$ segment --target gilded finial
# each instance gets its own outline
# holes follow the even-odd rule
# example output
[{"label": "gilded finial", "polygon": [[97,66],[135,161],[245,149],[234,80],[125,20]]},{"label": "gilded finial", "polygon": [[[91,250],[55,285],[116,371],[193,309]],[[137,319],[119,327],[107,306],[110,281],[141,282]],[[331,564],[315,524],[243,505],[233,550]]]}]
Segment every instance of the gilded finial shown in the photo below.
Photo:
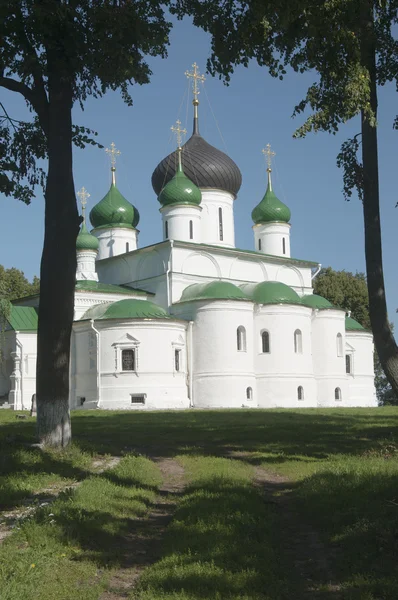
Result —
[{"label": "gilded finial", "polygon": [[271,173],[272,169],[271,167],[272,163],[272,159],[276,154],[275,152],[271,150],[271,145],[268,143],[264,149],[262,149],[262,152],[266,158],[267,164],[268,181],[269,189],[272,190]]},{"label": "gilded finial", "polygon": [[181,122],[177,119],[176,124],[176,125],[171,127],[171,131],[176,135],[178,149],[181,149],[182,137],[184,135],[188,132],[186,129],[181,129]]},{"label": "gilded finial", "polygon": [[82,209],[82,213],[83,221],[84,225],[86,221],[85,218],[85,208],[87,203],[87,199],[91,196],[90,195],[85,188],[86,187],[82,187],[80,191],[77,192],[77,196],[78,196],[81,203]]},{"label": "gilded finial", "polygon": [[197,66],[196,61],[192,66],[193,68],[193,72],[186,71],[185,74],[188,78],[193,78],[192,85],[194,98],[193,103],[196,107],[199,103],[198,96],[200,92],[198,82],[202,82],[202,84],[205,80],[205,76],[199,74],[198,66]]},{"label": "gilded finial", "polygon": [[112,183],[114,186],[116,182],[115,178],[116,164],[116,157],[120,155],[121,153],[120,151],[116,149],[114,142],[112,142],[110,146],[110,149],[106,147],[105,151],[108,155],[110,158],[111,163],[112,179]]}]

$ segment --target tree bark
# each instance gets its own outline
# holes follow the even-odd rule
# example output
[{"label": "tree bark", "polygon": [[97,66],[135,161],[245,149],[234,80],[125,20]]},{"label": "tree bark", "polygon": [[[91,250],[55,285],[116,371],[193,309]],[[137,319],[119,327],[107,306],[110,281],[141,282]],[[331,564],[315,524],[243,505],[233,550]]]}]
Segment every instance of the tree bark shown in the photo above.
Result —
[{"label": "tree bark", "polygon": [[50,57],[48,63],[49,72],[48,81],[49,104],[48,109],[48,149],[49,159],[47,184],[45,194],[45,232],[40,274],[40,299],[38,333],[37,386],[37,430],[39,441],[45,445],[64,447],[68,445],[71,439],[71,431],[69,401],[69,380],[70,340],[73,321],[76,268],[76,240],[80,222],[77,210],[72,168],[72,88],[66,77],[61,75],[56,67],[52,68]]},{"label": "tree bark", "polygon": [[[398,397],[398,349],[388,319],[383,270],[379,196],[378,149],[376,122],[372,124],[362,111],[361,117],[363,178],[363,199],[365,250],[370,319],[376,348],[385,374],[395,393]],[[370,102],[373,113],[377,116],[376,46],[375,42],[373,9],[372,2],[363,2],[361,21],[361,55],[362,65],[367,69],[370,79]]]}]

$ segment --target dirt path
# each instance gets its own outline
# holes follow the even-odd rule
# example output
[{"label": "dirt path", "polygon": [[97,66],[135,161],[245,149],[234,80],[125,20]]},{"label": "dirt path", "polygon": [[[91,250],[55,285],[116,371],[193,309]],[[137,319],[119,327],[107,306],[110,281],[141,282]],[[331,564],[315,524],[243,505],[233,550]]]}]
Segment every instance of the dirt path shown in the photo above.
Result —
[{"label": "dirt path", "polygon": [[160,469],[163,479],[156,502],[147,516],[142,519],[138,519],[133,522],[131,531],[125,536],[124,561],[120,568],[113,576],[109,584],[108,590],[101,595],[100,600],[124,600],[128,598],[144,568],[149,566],[161,558],[161,540],[166,528],[173,517],[178,497],[182,493],[184,486],[184,470],[176,461],[170,458],[156,457],[152,459]]},{"label": "dirt path", "polygon": [[280,525],[280,550],[286,562],[287,567],[293,567],[299,589],[295,590],[297,594],[296,598],[312,600],[323,600],[327,598],[331,600],[341,600],[340,586],[336,581],[332,568],[332,550],[325,545],[317,532],[308,523],[304,523],[300,517],[294,509],[291,497],[291,481],[287,478],[280,476],[260,467],[255,467],[255,484],[263,490],[266,502],[271,502],[275,504],[278,510]]}]

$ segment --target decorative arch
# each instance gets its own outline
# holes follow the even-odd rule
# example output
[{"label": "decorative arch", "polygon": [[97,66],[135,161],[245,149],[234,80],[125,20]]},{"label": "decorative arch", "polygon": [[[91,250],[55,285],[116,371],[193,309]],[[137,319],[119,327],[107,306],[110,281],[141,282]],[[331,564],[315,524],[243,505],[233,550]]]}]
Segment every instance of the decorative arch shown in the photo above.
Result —
[{"label": "decorative arch", "polygon": [[250,260],[243,260],[239,257],[236,257],[232,262],[229,271],[229,279],[242,281],[242,280],[255,282],[264,281],[268,281],[269,277],[265,265],[261,262]]},{"label": "decorative arch", "polygon": [[220,267],[216,259],[209,253],[201,251],[195,251],[187,256],[184,261],[181,268],[181,272],[185,274],[198,275],[204,275],[210,278],[212,277],[220,279],[222,276]]},{"label": "decorative arch", "polygon": [[246,330],[244,326],[239,326],[236,333],[237,335],[237,350],[241,352],[246,352]]},{"label": "decorative arch", "polygon": [[293,266],[281,266],[276,273],[275,280],[286,284],[292,287],[300,287],[303,291],[304,285],[304,279],[302,274],[299,269]]},{"label": "decorative arch", "polygon": [[162,258],[157,250],[153,250],[148,253],[146,253],[139,259],[136,270],[136,280],[145,279],[149,277],[155,277],[162,274],[166,271],[166,266]]}]

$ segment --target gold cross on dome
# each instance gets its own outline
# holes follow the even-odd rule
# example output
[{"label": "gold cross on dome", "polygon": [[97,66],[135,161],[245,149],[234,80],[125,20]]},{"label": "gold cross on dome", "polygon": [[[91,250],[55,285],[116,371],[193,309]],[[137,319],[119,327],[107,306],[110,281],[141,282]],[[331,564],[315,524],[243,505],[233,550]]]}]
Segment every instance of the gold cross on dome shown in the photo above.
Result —
[{"label": "gold cross on dome", "polygon": [[108,155],[110,158],[112,170],[116,169],[115,168],[116,162],[116,157],[120,155],[121,153],[120,151],[116,149],[114,142],[112,142],[110,146],[110,149],[106,147],[105,151]]},{"label": "gold cross on dome", "polygon": [[267,170],[271,170],[272,160],[272,156],[273,158],[276,154],[275,152],[271,150],[271,145],[268,143],[264,149],[262,149],[262,152],[266,158],[267,164]]},{"label": "gold cross on dome", "polygon": [[87,203],[87,199],[91,196],[90,195],[85,188],[86,187],[82,187],[80,191],[77,192],[77,196],[78,196],[81,203],[82,209],[83,222],[85,223],[85,208]]},{"label": "gold cross on dome", "polygon": [[192,65],[193,69],[193,72],[186,71],[185,74],[188,78],[192,78],[193,79],[192,84],[193,89],[194,101],[198,102],[198,98],[196,97],[200,94],[198,82],[202,82],[202,84],[205,80],[205,76],[199,74],[198,66],[197,66],[196,62]]},{"label": "gold cross on dome", "polygon": [[186,134],[188,130],[184,129],[181,129],[181,122],[177,119],[176,124],[176,125],[171,127],[171,130],[176,136],[178,148],[181,148],[182,136]]}]

